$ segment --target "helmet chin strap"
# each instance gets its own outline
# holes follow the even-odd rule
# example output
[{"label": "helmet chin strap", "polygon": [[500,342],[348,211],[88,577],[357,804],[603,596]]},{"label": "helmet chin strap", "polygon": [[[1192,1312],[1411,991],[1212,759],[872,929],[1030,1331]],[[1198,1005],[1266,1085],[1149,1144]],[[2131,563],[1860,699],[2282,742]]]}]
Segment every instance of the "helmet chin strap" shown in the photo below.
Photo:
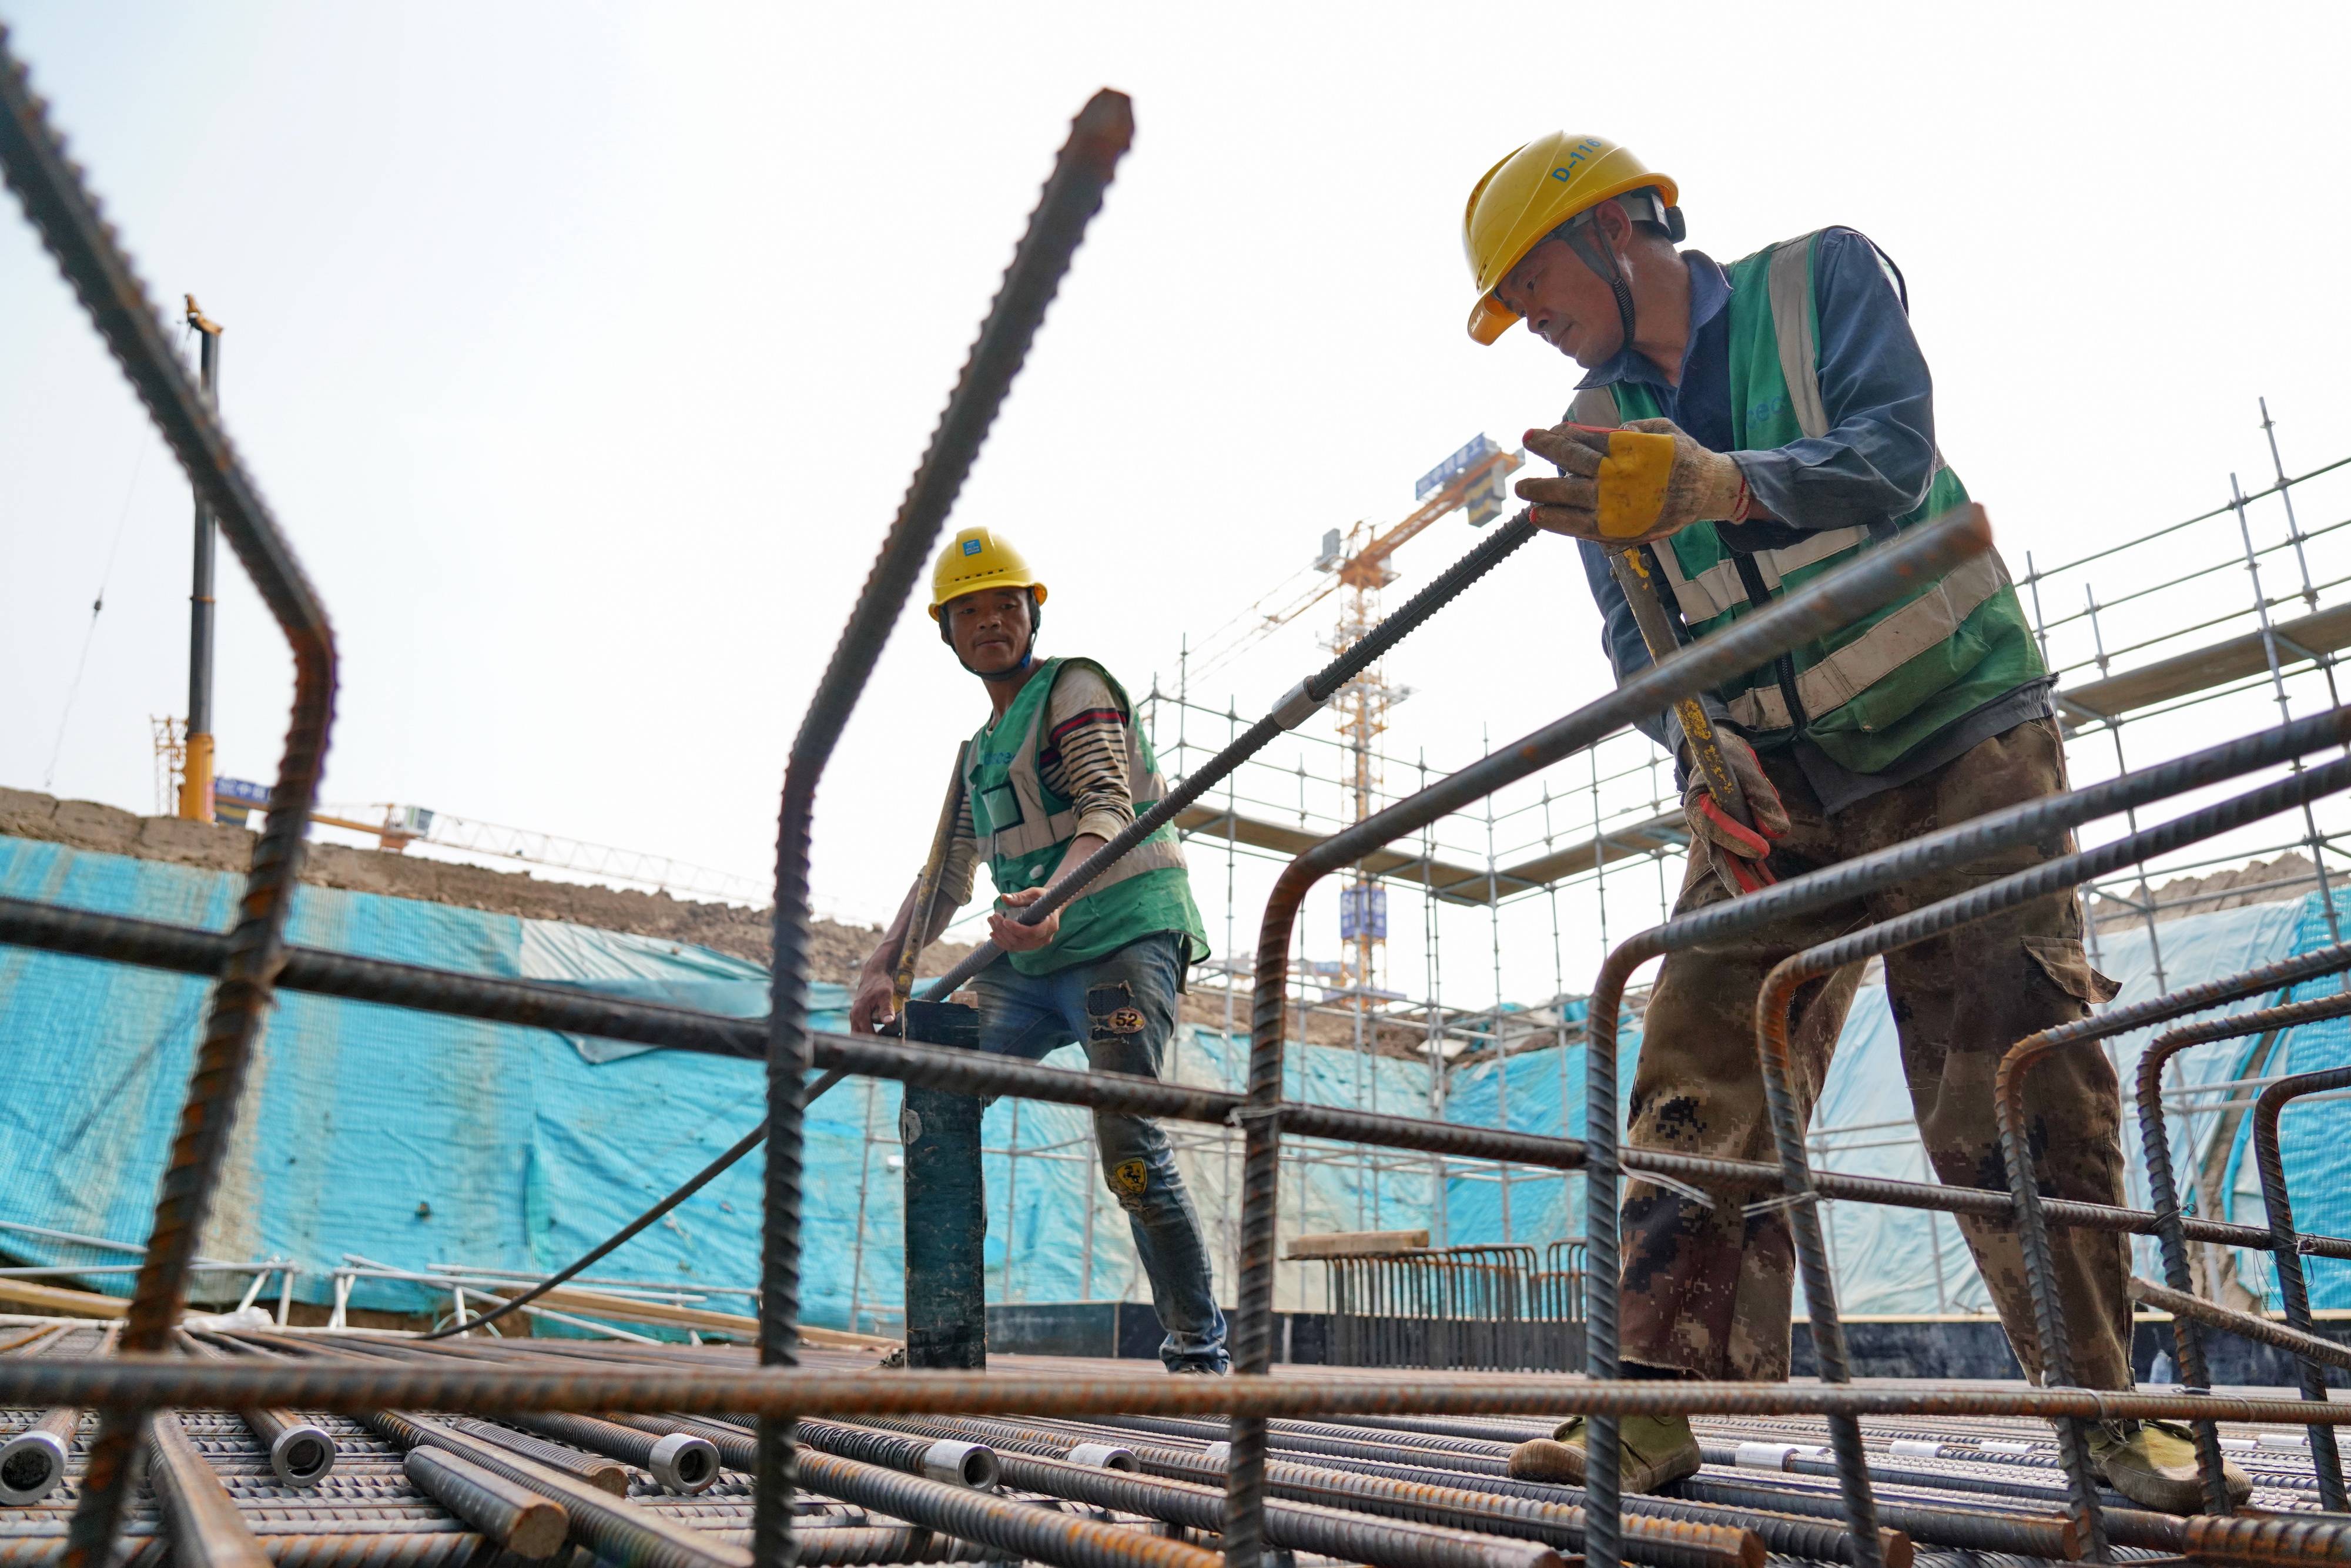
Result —
[{"label": "helmet chin strap", "polygon": [[1619,351],[1632,349],[1635,340],[1635,311],[1632,293],[1620,259],[1604,227],[1591,213],[1575,217],[1557,231],[1592,271],[1609,284],[1617,309],[1624,339]]}]

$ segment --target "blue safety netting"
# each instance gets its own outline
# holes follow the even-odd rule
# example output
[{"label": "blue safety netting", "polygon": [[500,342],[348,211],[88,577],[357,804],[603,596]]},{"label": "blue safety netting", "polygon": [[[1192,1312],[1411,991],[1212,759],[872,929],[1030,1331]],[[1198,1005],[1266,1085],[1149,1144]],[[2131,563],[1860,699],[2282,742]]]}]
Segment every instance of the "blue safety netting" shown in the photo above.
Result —
[{"label": "blue safety netting", "polygon": [[[286,992],[260,1043],[204,1252],[229,1262],[291,1259],[301,1300],[327,1301],[329,1270],[360,1258],[397,1270],[551,1270],[606,1236],[752,1127],[765,1109],[762,1066]],[[132,1241],[145,1235],[208,991],[199,978],[0,946],[0,1250],[33,1262],[123,1261],[21,1229],[28,1225]],[[303,887],[288,936],[307,946],[759,1018],[768,977],[759,967],[692,946],[367,894]],[[1122,1213],[1102,1189],[1084,1111],[1005,1099],[985,1119],[990,1297],[1003,1301],[1148,1298]],[[893,1328],[902,1304],[896,1085],[852,1079],[810,1108],[803,1199],[803,1317],[819,1325]],[[1440,1179],[1428,1157],[1292,1141],[1286,1145],[1281,1232],[1428,1228],[1440,1243],[1545,1242],[1582,1233],[1580,1181],[1451,1164]],[[1329,1047],[1291,1047],[1286,1092],[1296,1099],[1540,1133],[1583,1132],[1581,1043],[1459,1065],[1433,1085],[1426,1063]],[[1844,1306],[1854,1312],[1981,1312],[1989,1302],[1950,1218],[1854,1204],[1826,1205]],[[225,931],[242,880],[225,873],[0,837],[0,894]],[[2327,944],[2325,914],[2315,898],[2211,914],[2107,936],[2096,960],[2133,1000]],[[708,1307],[745,1312],[758,1271],[763,1162],[756,1153],[596,1270],[707,1294]],[[1927,1180],[1882,986],[1864,986],[1848,1021],[1815,1125],[1843,1129],[1815,1156],[1825,1168]],[[2299,1223],[2308,1230],[2351,1231],[2351,1141],[2334,1136],[2337,1103],[2315,1102],[2287,1113],[2283,1138]],[[2184,1173],[2210,1166],[2227,1218],[2262,1222],[2241,1095],[2221,1089],[2214,1113],[2171,1117],[2174,1159]],[[2192,1051],[2178,1060],[2181,1085],[2210,1085],[2351,1061],[2351,1022]],[[1240,1156],[1221,1129],[1169,1126],[1228,1301]],[[1246,1080],[1247,1036],[1186,1025],[1173,1042],[1169,1077],[1237,1090]],[[448,1301],[438,1287],[367,1281],[352,1305],[412,1311]],[[2310,1261],[2316,1306],[2351,1306],[2351,1268]],[[843,990],[817,985],[818,1027],[841,1028]],[[2110,1044],[2126,1092],[2142,1036]],[[1620,1088],[1628,1093],[1640,1036],[1628,1018]],[[2255,1291],[2273,1285],[2265,1260],[2245,1254],[2241,1273]],[[238,1294],[249,1275],[222,1272],[206,1299]],[[1316,1289],[1284,1265],[1284,1301]],[[126,1275],[88,1275],[88,1287],[127,1292]],[[2146,1199],[2132,1129],[2132,1200]],[[1504,1009],[1506,1032],[1544,1027]],[[1082,1067],[1071,1046],[1048,1060]]]}]

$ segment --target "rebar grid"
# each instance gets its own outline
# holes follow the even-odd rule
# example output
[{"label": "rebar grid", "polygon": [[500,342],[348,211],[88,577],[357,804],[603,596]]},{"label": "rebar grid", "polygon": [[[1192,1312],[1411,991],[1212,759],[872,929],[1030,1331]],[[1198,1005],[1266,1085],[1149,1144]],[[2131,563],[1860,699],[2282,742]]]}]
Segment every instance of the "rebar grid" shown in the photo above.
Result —
[{"label": "rebar grid", "polygon": [[[808,855],[817,779],[1132,132],[1124,98],[1104,91],[1081,114],[794,743],[779,816],[773,1016],[753,1034],[684,1010],[590,1003],[590,1032],[737,1054],[758,1045],[769,1069],[768,1193],[758,1369],[621,1370],[588,1363],[554,1371],[463,1358],[195,1361],[155,1355],[176,1316],[253,1037],[283,967],[329,993],[517,1022],[582,1017],[538,988],[286,951],[280,935],[331,718],[335,652],[323,611],[216,423],[188,384],[131,270],[61,150],[0,32],[0,167],[288,636],[298,664],[293,725],[238,925],[228,938],[13,904],[0,913],[0,938],[220,977],[121,1347],[109,1359],[0,1357],[0,1401],[98,1409],[102,1417],[64,1557],[68,1568],[104,1563],[119,1529],[129,1459],[161,1407],[364,1411],[396,1432],[431,1435],[432,1426],[385,1414],[396,1406],[511,1413],[677,1410],[758,1418],[753,1563],[778,1568],[793,1561],[794,1419],[823,1413],[1191,1413],[1231,1418],[1222,1545],[1229,1568],[1257,1568],[1265,1539],[1269,1419],[1303,1413],[1586,1413],[1594,1418],[1583,1545],[1593,1568],[1615,1568],[1625,1543],[1614,1427],[1623,1414],[1698,1411],[1816,1413],[1833,1421],[1856,1568],[1884,1561],[1856,1419],[1869,1412],[2039,1415],[2069,1421],[2195,1413],[2338,1425],[2345,1410],[2282,1400],[2168,1397],[2053,1388],[2029,1393],[1924,1387],[1887,1390],[1615,1383],[1615,1184],[1626,1159],[1616,1149],[1613,1009],[1594,1009],[1589,1084],[1607,1101],[1584,1144],[1282,1103],[1280,1069],[1289,925],[1314,880],[1657,709],[1861,615],[1990,547],[1980,508],[1941,519],[1658,664],[1614,693],[1341,833],[1290,863],[1266,914],[1246,1097],[1040,1069],[932,1048],[817,1036],[807,1026]],[[797,1369],[800,1115],[807,1070],[828,1060],[834,1070],[1205,1121],[1238,1116],[1247,1134],[1238,1375],[1227,1382],[838,1375]],[[1526,1377],[1352,1387],[1269,1379],[1279,1139],[1282,1132],[1587,1170],[1591,1182],[1594,1383]],[[1792,960],[1834,966],[2035,895],[2343,787],[2351,761],[2329,764]],[[900,1508],[948,1509],[956,1533],[1065,1561],[1196,1566],[1206,1554],[1172,1542],[1145,1552],[1113,1536],[852,1474],[831,1456],[807,1460],[836,1495],[862,1490]],[[1776,976],[1762,1013],[1761,1050],[1824,1371],[1840,1383],[1839,1327],[1811,1200],[1830,1186],[1811,1177],[1783,1071],[1786,985]],[[177,1552],[192,1562],[257,1565],[262,1554],[219,1510],[227,1501],[173,1419],[152,1426]],[[2207,1521],[2189,1536],[2282,1559],[2341,1548],[2326,1526],[2246,1531]],[[727,1554],[625,1519],[623,1556],[685,1563],[732,1563]],[[2158,1217],[2035,1204],[2026,1179],[2013,1215],[2030,1240],[2049,1218],[2143,1229]],[[2101,1554],[2102,1523],[2077,1451],[2067,1452],[2081,1539]],[[433,1437],[523,1484],[549,1484],[525,1462]],[[2273,1250],[2321,1249],[2294,1233],[2281,1200],[2262,1238]],[[1969,841],[1938,834],[1951,855],[2022,827],[2011,812]],[[2191,786],[2156,768],[2132,785],[2144,800]],[[1753,1180],[1742,1162],[1679,1162],[1697,1175]],[[2049,1320],[2042,1342],[2063,1365],[2062,1325]],[[608,1507],[572,1491],[573,1511]]]}]

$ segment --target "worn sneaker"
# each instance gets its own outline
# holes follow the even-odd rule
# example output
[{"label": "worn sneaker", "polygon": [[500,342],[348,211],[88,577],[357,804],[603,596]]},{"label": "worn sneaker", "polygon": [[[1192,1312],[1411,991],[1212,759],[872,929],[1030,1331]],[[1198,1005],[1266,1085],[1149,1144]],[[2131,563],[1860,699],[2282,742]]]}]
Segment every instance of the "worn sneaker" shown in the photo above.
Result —
[{"label": "worn sneaker", "polygon": [[[1702,1452],[1687,1416],[1625,1416],[1619,1420],[1621,1489],[1631,1493],[1654,1493],[1697,1472],[1702,1464]],[[1516,1479],[1583,1484],[1586,1476],[1586,1417],[1575,1416],[1561,1425],[1552,1438],[1536,1438],[1520,1444],[1509,1459],[1509,1474]]]},{"label": "worn sneaker", "polygon": [[[2110,1486],[2144,1508],[2172,1514],[2193,1515],[2203,1511],[2205,1500],[2191,1428],[2183,1424],[2156,1420],[2112,1420],[2092,1426],[2088,1431],[2091,1458]],[[2242,1506],[2250,1497],[2251,1481],[2235,1465],[2223,1458],[2223,1479],[2231,1508]]]}]

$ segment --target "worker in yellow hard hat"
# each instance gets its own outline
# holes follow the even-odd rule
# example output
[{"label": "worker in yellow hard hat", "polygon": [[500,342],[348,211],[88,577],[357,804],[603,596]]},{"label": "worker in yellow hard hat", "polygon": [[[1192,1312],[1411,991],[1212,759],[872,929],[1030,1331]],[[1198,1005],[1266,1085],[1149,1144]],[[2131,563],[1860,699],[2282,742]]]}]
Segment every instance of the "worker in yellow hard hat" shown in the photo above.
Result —
[{"label": "worker in yellow hard hat", "polygon": [[[1468,334],[1491,346],[1516,322],[1583,370],[1566,419],[1524,438],[1559,474],[1518,483],[1541,526],[1577,539],[1618,681],[1651,663],[1612,559],[1640,549],[1681,636],[1701,638],[1968,497],[1937,448],[1931,379],[1908,322],[1902,274],[1869,239],[1837,226],[1764,247],[1726,266],[1686,249],[1678,183],[1607,137],[1553,132],[1495,162],[1470,189],[1461,230],[1473,282]],[[1988,555],[1710,694],[1708,716],[1746,800],[1743,816],[1714,801],[1671,714],[1643,727],[1680,760],[1691,852],[1679,912],[1737,897],[1766,882],[1888,847],[1916,833],[2065,789],[2064,760],[2046,672],[2002,565]],[[1992,1068],[2009,1043],[2087,1015],[2114,990],[2085,956],[2079,904],[2070,891],[1886,957],[1886,986],[1926,1151],[1943,1182],[2007,1192],[1992,1100]],[[1627,1136],[1634,1146],[1752,1161],[1774,1157],[1757,1056],[1756,998],[1767,973],[1795,951],[2063,853],[2062,837],[1667,957],[1646,1009]],[[1622,1207],[1622,1366],[1635,1377],[1781,1380],[1789,1373],[1792,1243],[1783,1209],[1750,1208],[1747,1192],[1669,1188],[1633,1178]],[[2103,1206],[2126,1203],[2117,1077],[2104,1053],[2089,1049],[2048,1062],[2032,1082],[2031,1140],[2043,1194]],[[2052,1229],[2075,1385],[2120,1389],[2132,1385],[2128,1249],[2118,1237],[2080,1228]],[[2188,1430],[2165,1423],[2105,1422],[2090,1444],[2108,1483],[2148,1508],[2193,1513],[2203,1500]],[[2030,1295],[2011,1228],[1959,1218],[2021,1364],[2042,1374]],[[1627,1417],[1621,1426],[1623,1484],[1651,1491],[1697,1469],[1701,1455],[1686,1417]],[[1801,1084],[1821,1084],[1858,977],[1846,972],[1801,996],[1793,1028]],[[1580,1417],[1516,1452],[1514,1474],[1580,1481],[1585,1433]]]},{"label": "worker in yellow hard hat", "polygon": [[[1165,785],[1124,688],[1094,660],[1034,654],[1046,586],[1010,543],[986,528],[967,528],[947,543],[935,568],[930,613],[958,662],[983,683],[991,710],[966,750],[959,819],[929,908],[914,909],[919,880],[864,965],[851,1008],[852,1030],[866,1033],[889,1021],[897,959],[910,924],[926,946],[972,896],[977,868],[985,860],[998,894],[987,935],[1005,955],[971,980],[979,1012],[979,1049],[1033,1061],[1066,1044],[1082,1044],[1094,1070],[1156,1078],[1161,1072],[1188,970],[1210,951],[1174,829],[1163,826],[1038,925],[1013,917],[1165,795]],[[1164,1131],[1148,1117],[1098,1113],[1094,1122],[1105,1183],[1128,1218],[1165,1333],[1160,1356],[1171,1372],[1220,1374],[1229,1369],[1225,1320],[1216,1301],[1202,1228]]]}]

